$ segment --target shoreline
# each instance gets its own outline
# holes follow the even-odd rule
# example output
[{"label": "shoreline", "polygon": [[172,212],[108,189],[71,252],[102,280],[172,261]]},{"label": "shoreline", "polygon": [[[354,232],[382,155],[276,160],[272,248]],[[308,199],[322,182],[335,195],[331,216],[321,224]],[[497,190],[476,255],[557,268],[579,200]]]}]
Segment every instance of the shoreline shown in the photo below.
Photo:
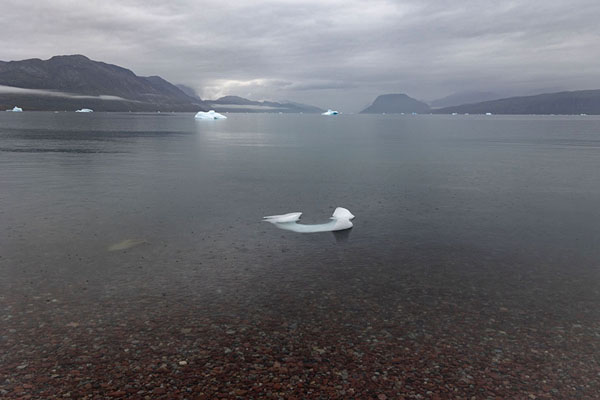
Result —
[{"label": "shoreline", "polygon": [[470,293],[425,283],[424,275],[404,286],[387,286],[382,280],[361,290],[321,283],[304,293],[283,288],[251,297],[228,289],[220,296],[206,295],[195,297],[172,288],[157,292],[154,288],[125,295],[82,296],[79,288],[32,296],[24,291],[10,290],[1,297],[4,329],[0,372],[5,378],[1,394],[3,398],[41,399],[64,398],[67,394],[72,398],[343,398],[404,399],[571,398],[592,399],[600,388],[595,356],[600,349],[597,337],[598,321],[588,302],[582,303],[574,320],[545,301],[536,309],[528,310],[528,299],[515,298],[501,305],[483,290]]}]

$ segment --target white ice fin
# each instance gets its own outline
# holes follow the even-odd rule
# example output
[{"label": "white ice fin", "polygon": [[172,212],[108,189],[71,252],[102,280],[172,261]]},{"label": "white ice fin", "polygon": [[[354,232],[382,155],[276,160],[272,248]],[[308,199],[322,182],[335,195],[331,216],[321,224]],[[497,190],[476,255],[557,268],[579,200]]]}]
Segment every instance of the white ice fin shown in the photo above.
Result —
[{"label": "white ice fin", "polygon": [[211,110],[207,112],[199,111],[195,116],[196,119],[201,119],[205,120],[206,119],[211,120],[222,119],[226,119],[227,117],[221,114],[214,111],[215,110]]},{"label": "white ice fin", "polygon": [[267,216],[263,218],[263,221],[271,223],[281,229],[302,233],[329,232],[345,230],[353,227],[351,220],[355,218],[355,217],[347,208],[337,207],[329,221],[325,223],[312,225],[300,224],[297,222],[303,213],[297,212],[280,215]]}]

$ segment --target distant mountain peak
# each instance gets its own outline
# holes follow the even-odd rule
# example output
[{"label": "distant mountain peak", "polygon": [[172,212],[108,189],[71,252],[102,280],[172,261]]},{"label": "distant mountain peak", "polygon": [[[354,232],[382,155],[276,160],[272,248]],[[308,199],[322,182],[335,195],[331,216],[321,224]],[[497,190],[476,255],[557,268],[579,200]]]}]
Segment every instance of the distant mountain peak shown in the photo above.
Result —
[{"label": "distant mountain peak", "polygon": [[240,96],[232,95],[227,95],[222,97],[216,100],[238,100],[249,101],[253,101]]},{"label": "distant mountain peak", "polygon": [[74,54],[72,55],[57,55],[50,58],[49,60],[65,59],[76,60],[81,60],[92,61],[91,59],[84,55],[80,54]]},{"label": "distant mountain peak", "polygon": [[386,94],[378,96],[372,104],[360,113],[410,113],[414,112],[419,113],[426,113],[430,111],[429,107],[427,104],[417,100],[403,93],[398,93],[394,94]]},{"label": "distant mountain peak", "polygon": [[259,101],[251,100],[235,95],[227,95],[214,100],[206,100],[215,110],[223,112],[264,112],[273,113],[277,112],[288,113],[321,113],[323,110],[318,107],[299,103],[287,102],[282,103],[271,101]]}]

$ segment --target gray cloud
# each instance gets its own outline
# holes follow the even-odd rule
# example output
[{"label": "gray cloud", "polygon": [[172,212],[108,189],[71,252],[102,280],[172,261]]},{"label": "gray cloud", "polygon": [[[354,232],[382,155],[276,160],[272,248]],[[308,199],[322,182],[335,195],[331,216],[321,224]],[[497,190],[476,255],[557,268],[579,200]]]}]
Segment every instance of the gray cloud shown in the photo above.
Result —
[{"label": "gray cloud", "polygon": [[276,100],[288,99],[351,111],[356,111],[380,93],[405,92],[419,99],[431,99],[459,91],[480,90],[519,94],[550,87],[568,89],[595,88],[599,74],[600,4],[594,0],[499,1],[471,0],[456,2],[441,0],[374,0],[367,2],[355,0],[316,1],[312,0],[243,0],[219,3],[189,0],[168,2],[152,0],[40,0],[33,2],[3,0],[0,18],[0,59],[48,58],[54,55],[81,53],[95,59],[126,66],[141,75],[160,75],[175,83],[183,83],[195,88],[205,97],[229,94]]}]

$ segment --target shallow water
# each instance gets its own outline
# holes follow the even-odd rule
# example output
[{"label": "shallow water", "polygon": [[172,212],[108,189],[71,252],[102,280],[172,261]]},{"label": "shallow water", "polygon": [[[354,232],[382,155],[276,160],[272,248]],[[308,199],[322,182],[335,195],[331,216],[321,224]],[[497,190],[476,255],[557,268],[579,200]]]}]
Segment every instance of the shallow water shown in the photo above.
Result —
[{"label": "shallow water", "polygon": [[[451,338],[458,360],[483,357],[482,366],[492,362],[499,347],[515,364],[516,355],[529,350],[557,329],[568,331],[539,351],[561,352],[571,368],[579,363],[596,363],[572,383],[555,384],[560,396],[578,386],[579,378],[598,388],[598,361],[588,350],[599,348],[598,288],[600,245],[600,117],[500,116],[286,115],[230,114],[228,120],[195,121],[192,114],[28,113],[0,113],[0,285],[3,321],[14,325],[15,332],[4,335],[5,363],[19,361],[7,353],[17,347],[17,332],[26,325],[32,338],[43,326],[61,329],[74,321],[111,327],[118,321],[168,320],[171,325],[197,320],[209,325],[222,317],[238,328],[253,319],[267,336],[276,334],[262,326],[267,320],[302,328],[324,340],[337,335],[358,348],[371,340],[363,331],[367,326],[380,341],[401,336],[419,348]],[[325,222],[337,205],[348,208],[356,217],[353,229],[344,235],[287,233],[261,220],[264,215],[303,211],[302,223]],[[484,340],[486,329],[507,333],[502,346]],[[291,335],[285,339],[310,349],[315,339]],[[41,357],[43,344],[30,342],[26,354],[33,359]],[[557,360],[544,360],[537,369],[557,370]],[[414,347],[405,344],[388,349],[389,354]],[[528,386],[512,385],[513,394]],[[136,243],[110,250],[121,243]]]}]

